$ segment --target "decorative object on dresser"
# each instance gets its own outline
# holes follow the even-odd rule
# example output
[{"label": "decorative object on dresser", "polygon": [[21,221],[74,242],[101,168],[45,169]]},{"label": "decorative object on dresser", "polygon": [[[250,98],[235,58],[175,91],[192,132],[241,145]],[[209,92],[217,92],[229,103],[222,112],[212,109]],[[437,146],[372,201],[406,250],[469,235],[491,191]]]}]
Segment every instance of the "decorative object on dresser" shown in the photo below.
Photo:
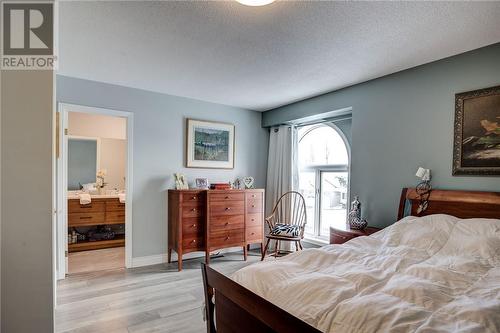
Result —
[{"label": "decorative object on dresser", "polygon": [[210,185],[210,189],[217,190],[230,190],[231,188],[231,184],[229,183],[213,183]]},{"label": "decorative object on dresser", "polygon": [[172,249],[178,254],[178,269],[182,271],[182,255],[190,252],[201,251],[205,252],[205,261],[209,264],[211,251],[232,247],[242,247],[245,261],[249,244],[260,243],[262,251],[264,208],[264,190],[260,189],[250,190],[168,190],[168,262],[171,262]]},{"label": "decorative object on dresser", "polygon": [[455,95],[455,119],[454,128],[453,175],[500,175],[500,86],[461,93]]},{"label": "decorative object on dresser", "polygon": [[249,176],[243,178],[243,182],[245,189],[249,189],[254,188],[254,178]]},{"label": "decorative object on dresser", "polygon": [[362,219],[361,216],[361,204],[357,195],[355,195],[354,198],[353,202],[351,204],[351,208],[348,215],[348,223],[351,229],[360,230],[362,230],[366,228],[368,223],[367,223],[366,219]]},{"label": "decorative object on dresser", "polygon": [[[125,204],[120,202],[118,198],[93,198],[90,204],[81,205],[79,199],[68,199],[68,226],[69,232],[75,231],[74,228],[79,227],[88,227],[104,225],[116,225],[125,223]],[[125,239],[123,235],[116,235],[111,239],[104,239],[107,237],[100,237],[101,240],[90,241],[88,234],[86,240],[73,242],[68,244],[68,251],[73,252],[125,246]]]},{"label": "decorative object on dresser", "polygon": [[234,169],[234,125],[225,123],[187,119],[186,167],[207,168]]},{"label": "decorative object on dresser", "polygon": [[432,190],[432,187],[430,183],[431,177],[431,169],[426,169],[419,167],[416,174],[417,177],[421,178],[421,182],[416,186],[416,191],[419,196],[419,200],[420,202],[416,213],[419,215],[427,209],[428,205],[428,199]]},{"label": "decorative object on dresser", "polygon": [[209,187],[208,179],[206,178],[196,178],[195,182],[196,186],[196,188],[201,189],[208,189]]},{"label": "decorative object on dresser", "polygon": [[352,229],[353,228],[339,229],[330,227],[330,244],[342,244],[354,238],[361,236],[367,236],[372,234],[380,230],[380,228],[372,227],[366,227],[362,230]]},{"label": "decorative object on dresser", "polygon": [[175,189],[179,190],[183,189],[187,189],[189,188],[188,184],[184,175],[179,173],[175,173],[174,176],[175,185]]},{"label": "decorative object on dresser", "polygon": [[303,238],[305,227],[307,221],[305,199],[299,192],[293,191],[289,191],[280,196],[270,216],[265,219],[270,231],[269,235],[266,235],[267,240],[261,259],[264,260],[267,251],[271,240],[275,240],[275,249],[274,256],[277,257],[279,255],[280,243],[282,241],[295,243],[296,251],[302,250],[302,246],[301,241]]}]

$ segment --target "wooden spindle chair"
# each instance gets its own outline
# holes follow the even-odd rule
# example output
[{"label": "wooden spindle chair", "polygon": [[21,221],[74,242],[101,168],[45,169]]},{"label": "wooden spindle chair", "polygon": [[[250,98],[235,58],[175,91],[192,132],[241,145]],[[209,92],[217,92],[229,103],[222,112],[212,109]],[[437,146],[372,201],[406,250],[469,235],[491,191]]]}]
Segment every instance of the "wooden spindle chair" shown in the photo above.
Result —
[{"label": "wooden spindle chair", "polygon": [[[305,226],[307,221],[305,199],[299,192],[294,191],[290,191],[283,194],[278,200],[270,216],[268,216],[265,220],[269,228],[270,234],[266,235],[267,240],[261,259],[262,261],[265,257],[271,240],[275,240],[275,250],[274,254],[277,258],[279,254],[280,241],[290,242],[294,242],[295,244],[296,251],[303,249],[301,242],[303,238]],[[274,234],[272,232],[277,225],[292,226],[295,230],[298,229],[298,235],[294,236]]]}]

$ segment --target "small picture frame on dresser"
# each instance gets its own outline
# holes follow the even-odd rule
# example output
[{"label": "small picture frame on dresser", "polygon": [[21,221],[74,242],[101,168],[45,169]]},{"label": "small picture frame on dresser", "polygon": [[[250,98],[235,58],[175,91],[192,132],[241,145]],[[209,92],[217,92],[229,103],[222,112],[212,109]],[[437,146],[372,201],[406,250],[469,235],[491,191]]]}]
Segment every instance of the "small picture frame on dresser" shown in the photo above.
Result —
[{"label": "small picture frame on dresser", "polygon": [[209,187],[209,185],[208,178],[196,178],[195,180],[195,184],[197,189],[208,189]]}]

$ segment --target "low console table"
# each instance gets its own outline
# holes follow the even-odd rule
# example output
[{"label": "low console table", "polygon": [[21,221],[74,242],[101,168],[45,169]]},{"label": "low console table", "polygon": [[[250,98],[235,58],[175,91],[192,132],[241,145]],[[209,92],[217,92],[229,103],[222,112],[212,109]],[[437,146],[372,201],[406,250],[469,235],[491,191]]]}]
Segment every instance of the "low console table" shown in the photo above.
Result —
[{"label": "low console table", "polygon": [[250,189],[246,190],[168,190],[168,260],[170,264],[172,251],[176,251],[178,256],[178,271],[182,270],[182,255],[190,252],[205,251],[205,263],[209,263],[211,251],[232,247],[242,247],[245,261],[247,254],[247,246],[254,243],[260,243],[262,249],[264,230],[264,205],[265,193],[263,189]]}]

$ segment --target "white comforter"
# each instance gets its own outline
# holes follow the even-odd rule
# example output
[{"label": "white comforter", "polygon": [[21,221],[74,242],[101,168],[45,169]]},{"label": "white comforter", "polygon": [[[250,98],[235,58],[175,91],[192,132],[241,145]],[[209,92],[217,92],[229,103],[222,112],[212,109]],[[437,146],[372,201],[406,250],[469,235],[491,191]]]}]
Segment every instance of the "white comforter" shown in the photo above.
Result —
[{"label": "white comforter", "polygon": [[272,259],[243,268],[233,275],[234,280],[294,315],[325,332],[500,332],[500,220],[490,219],[460,219],[446,215],[434,215],[422,218],[408,217],[369,237],[358,237],[342,245],[331,245],[316,249],[309,249],[277,259]]}]

